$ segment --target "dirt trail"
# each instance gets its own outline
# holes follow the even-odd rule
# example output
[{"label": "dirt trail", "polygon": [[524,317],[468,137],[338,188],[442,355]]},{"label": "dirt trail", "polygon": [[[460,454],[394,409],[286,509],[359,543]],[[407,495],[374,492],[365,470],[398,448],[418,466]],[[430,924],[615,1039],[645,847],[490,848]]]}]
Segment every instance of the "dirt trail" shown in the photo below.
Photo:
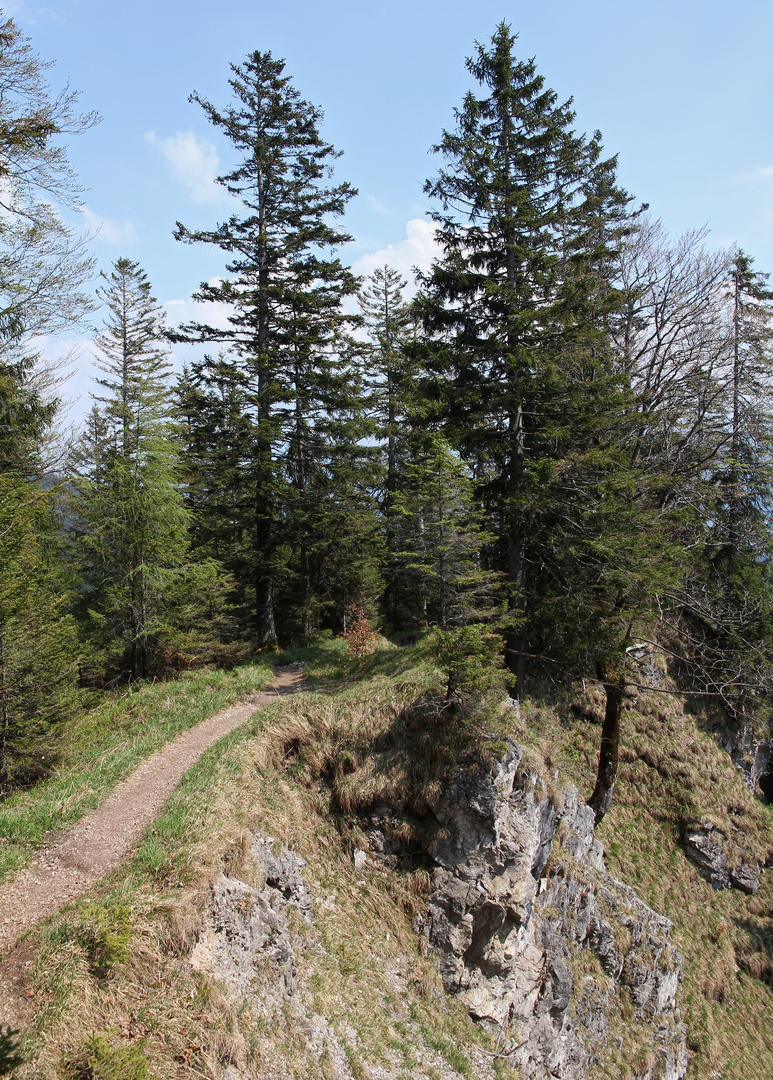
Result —
[{"label": "dirt trail", "polygon": [[[38,855],[33,864],[19,873],[14,880],[0,887],[0,952],[6,949],[24,932],[74,899],[119,865],[141,837],[148,825],[157,815],[186,772],[208,747],[240,725],[260,707],[281,695],[296,692],[301,686],[302,670],[293,667],[277,669],[275,681],[267,691],[254,693],[244,701],[225,709],[182,734],[140,765],[129,777],[120,783],[102,805]],[[0,963],[0,1023],[18,1023],[19,970],[12,954],[24,951],[24,944]]]}]

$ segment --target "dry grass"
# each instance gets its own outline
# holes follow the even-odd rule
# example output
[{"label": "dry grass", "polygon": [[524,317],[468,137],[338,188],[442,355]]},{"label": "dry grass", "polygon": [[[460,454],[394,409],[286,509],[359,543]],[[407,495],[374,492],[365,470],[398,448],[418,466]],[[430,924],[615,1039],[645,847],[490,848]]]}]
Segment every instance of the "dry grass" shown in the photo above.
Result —
[{"label": "dry grass", "polygon": [[[331,1043],[314,1054],[292,1008],[269,1020],[225,994],[217,980],[195,972],[186,960],[199,934],[212,882],[224,871],[260,886],[259,875],[249,856],[249,833],[261,830],[304,857],[315,904],[314,925],[291,916],[300,993],[308,1014],[325,1017],[342,1048],[353,1076],[364,1076],[380,1065],[396,1077],[438,1080],[461,1076],[516,1077],[506,1063],[487,1064],[474,1047],[494,1045],[486,1032],[473,1024],[464,1010],[443,996],[433,961],[411,928],[411,918],[430,883],[426,871],[398,872],[370,864],[356,874],[351,855],[353,821],[339,809],[345,780],[362,770],[360,793],[344,795],[357,804],[378,789],[364,746],[397,724],[413,698],[427,687],[422,675],[390,694],[388,683],[377,679],[332,701],[312,694],[277,702],[207,753],[187,776],[125,870],[40,932],[33,980],[36,1020],[25,1041],[29,1062],[18,1080],[74,1080],[85,1072],[91,1046],[108,1059],[112,1053],[129,1080],[147,1078],[220,1077],[229,1063],[249,1075],[326,1080],[340,1075]],[[97,968],[91,960],[88,927],[97,935],[105,925],[121,947]],[[360,755],[354,774],[337,767],[346,752]],[[285,747],[296,738],[303,751],[289,760]]]},{"label": "dry grass", "polygon": [[[348,815],[383,805],[418,818],[426,817],[439,795],[449,771],[463,761],[479,760],[483,767],[492,760],[508,730],[511,714],[490,710],[471,716],[445,702],[437,689],[437,676],[427,669],[411,679],[396,681],[381,675],[353,691],[330,698],[309,695],[291,704],[271,730],[263,748],[262,766],[288,770],[299,782],[313,787],[322,779],[328,784],[336,807]],[[409,840],[410,823],[404,823],[405,834],[395,839]]]},{"label": "dry grass", "polygon": [[[735,889],[716,893],[684,855],[682,840],[686,827],[710,821],[722,833],[730,866],[741,861],[764,864],[773,857],[773,811],[753,797],[717,740],[719,718],[701,703],[688,702],[674,694],[639,693],[624,710],[621,747],[621,764],[613,805],[598,830],[611,874],[633,886],[642,899],[674,922],[672,940],[685,956],[684,1011],[691,1060],[690,1077],[722,1076],[725,1080],[765,1080],[773,1075],[773,873],[763,873],[761,892],[752,898]],[[555,703],[528,702],[520,735],[528,743],[534,760],[572,780],[586,797],[593,788],[604,706],[600,689],[588,684],[552,697]],[[616,1030],[624,1046],[606,1065],[606,1076],[635,1077],[636,1031],[622,1016]]]}]

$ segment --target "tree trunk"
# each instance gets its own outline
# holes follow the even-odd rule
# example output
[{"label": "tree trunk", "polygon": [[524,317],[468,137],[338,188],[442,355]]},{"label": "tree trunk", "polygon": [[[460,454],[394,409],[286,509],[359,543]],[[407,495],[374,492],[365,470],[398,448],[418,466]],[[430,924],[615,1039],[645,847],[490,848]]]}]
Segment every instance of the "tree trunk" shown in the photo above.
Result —
[{"label": "tree trunk", "polygon": [[139,608],[140,630],[140,665],[141,677],[145,680],[148,676],[147,622],[147,607],[146,592],[145,569],[144,563],[140,567],[139,575],[140,579],[139,583],[140,587]]},{"label": "tree trunk", "polygon": [[386,585],[384,595],[384,601],[386,618],[393,630],[397,630],[396,569],[394,511],[394,501],[396,486],[396,460],[395,441],[393,429],[394,423],[394,409],[390,396],[389,409],[389,427],[387,459],[386,493],[384,503],[384,512],[387,552]]},{"label": "tree trunk", "polygon": [[277,640],[274,617],[273,594],[273,582],[271,577],[263,576],[256,581],[256,635],[259,646],[276,646]]},{"label": "tree trunk", "polygon": [[598,825],[610,807],[617,777],[619,757],[620,727],[623,697],[623,686],[616,683],[605,682],[606,706],[602,732],[596,786],[588,804],[593,808],[595,816],[595,824]]},{"label": "tree trunk", "polygon": [[[506,650],[505,654],[507,667],[515,677],[515,685],[510,688],[511,696],[523,703],[524,693],[527,644],[522,628],[525,617],[523,594],[523,547],[520,517],[510,506],[506,512],[507,544],[507,573],[511,591],[510,610],[517,624],[515,628],[507,631],[505,635]],[[510,455],[508,485],[508,494],[511,500],[519,493],[523,481],[524,461],[524,443],[523,412],[520,404],[509,418],[509,437]]]},{"label": "tree trunk", "polygon": [[0,794],[4,793],[8,780],[8,763],[7,758],[10,721],[10,714],[8,697],[10,692],[7,683],[6,660],[6,647],[4,633],[0,628],[0,696],[1,722],[2,726],[0,732]]},{"label": "tree trunk", "polygon": [[274,618],[272,565],[274,550],[273,466],[272,436],[270,427],[271,413],[267,399],[269,383],[269,372],[263,367],[259,373],[259,387],[261,402],[258,412],[258,434],[257,438],[255,506],[256,512],[255,549],[256,563],[256,578],[255,582],[256,598],[256,633],[258,644],[263,647],[276,645],[277,641]]}]

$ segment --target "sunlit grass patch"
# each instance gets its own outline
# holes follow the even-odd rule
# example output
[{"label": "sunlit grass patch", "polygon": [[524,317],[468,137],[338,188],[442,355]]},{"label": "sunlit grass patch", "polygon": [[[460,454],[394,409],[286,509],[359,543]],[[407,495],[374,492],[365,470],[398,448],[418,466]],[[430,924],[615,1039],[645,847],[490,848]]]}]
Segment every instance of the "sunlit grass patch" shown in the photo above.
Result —
[{"label": "sunlit grass patch", "polygon": [[274,671],[263,663],[224,671],[197,671],[183,674],[176,682],[147,684],[134,690],[112,694],[61,732],[59,761],[51,776],[28,789],[16,792],[0,804],[0,880],[24,866],[32,850],[42,844],[50,833],[71,825],[97,806],[119,781],[131,773],[137,765],[176,736],[272,680]]}]

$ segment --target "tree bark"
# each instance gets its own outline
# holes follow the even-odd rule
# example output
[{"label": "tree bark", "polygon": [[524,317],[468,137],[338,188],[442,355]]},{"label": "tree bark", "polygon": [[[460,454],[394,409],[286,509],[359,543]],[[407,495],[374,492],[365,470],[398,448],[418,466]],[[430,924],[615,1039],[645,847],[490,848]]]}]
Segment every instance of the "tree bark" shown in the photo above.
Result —
[{"label": "tree bark", "polygon": [[617,777],[619,758],[620,727],[623,696],[623,686],[616,683],[605,682],[606,704],[601,740],[596,786],[588,803],[594,811],[596,826],[600,823],[610,807]]},{"label": "tree bark", "polygon": [[0,628],[0,717],[1,721],[0,736],[0,794],[4,792],[8,779],[8,771],[7,750],[10,720],[10,714],[8,697],[9,691],[7,684],[6,661],[6,647],[4,633]]},{"label": "tree bark", "polygon": [[[508,630],[505,635],[506,650],[505,654],[507,667],[515,677],[515,684],[510,689],[511,696],[522,703],[524,697],[527,642],[523,635],[522,627],[525,620],[525,613],[523,597],[523,548],[520,516],[509,506],[506,513],[507,531],[507,573],[511,589],[510,610],[518,624],[515,629]],[[509,419],[509,442],[510,454],[508,484],[508,494],[511,500],[518,494],[523,481],[524,463],[524,435],[522,407],[519,403]]]}]

